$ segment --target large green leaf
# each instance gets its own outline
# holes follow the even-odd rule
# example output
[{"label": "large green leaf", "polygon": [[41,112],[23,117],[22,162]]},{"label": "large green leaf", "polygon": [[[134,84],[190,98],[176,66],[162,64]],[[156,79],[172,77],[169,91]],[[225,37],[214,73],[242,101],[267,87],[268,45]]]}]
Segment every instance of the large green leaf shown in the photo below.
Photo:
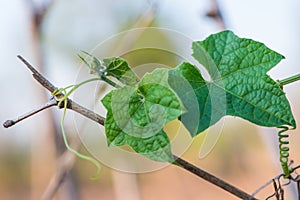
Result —
[{"label": "large green leaf", "polygon": [[118,146],[126,144],[132,147],[135,151],[144,155],[151,159],[159,161],[173,162],[173,160],[169,140],[163,129],[166,123],[179,117],[184,112],[184,108],[180,100],[174,92],[170,88],[168,84],[168,69],[158,69],[150,73],[146,74],[139,83],[137,87],[127,86],[113,90],[102,99],[102,103],[106,108],[108,112],[106,117],[105,126],[105,130],[107,138],[110,144]]},{"label": "large green leaf", "polygon": [[[259,125],[273,127],[284,125],[296,126],[290,107],[289,103],[279,84],[270,78],[266,73],[285,57],[271,50],[261,43],[250,39],[240,38],[230,31],[224,31],[217,34],[212,35],[203,41],[193,43],[193,55],[208,71],[212,80],[209,82],[205,82],[197,68],[191,64],[185,63],[170,71],[169,83],[173,89],[177,92],[188,112],[181,119],[183,123],[191,133],[194,136],[203,131],[211,125],[215,123],[222,117],[226,115],[238,116]],[[183,85],[176,83],[176,77],[180,77],[188,81],[191,86],[189,90]],[[198,102],[198,111],[192,109],[194,105],[189,105],[188,99],[197,98]],[[198,123],[196,124],[184,119],[191,119],[197,115],[197,111],[199,118],[195,119]]]},{"label": "large green leaf", "polygon": [[169,71],[169,83],[170,85],[180,98],[188,112],[182,115],[180,119],[185,126],[189,131],[192,136],[194,136],[206,129],[211,125],[217,122],[222,116],[226,115],[226,101],[224,101],[225,98],[224,91],[212,86],[214,85],[210,82],[206,82],[199,71],[196,67],[189,63],[184,62],[175,68]]}]

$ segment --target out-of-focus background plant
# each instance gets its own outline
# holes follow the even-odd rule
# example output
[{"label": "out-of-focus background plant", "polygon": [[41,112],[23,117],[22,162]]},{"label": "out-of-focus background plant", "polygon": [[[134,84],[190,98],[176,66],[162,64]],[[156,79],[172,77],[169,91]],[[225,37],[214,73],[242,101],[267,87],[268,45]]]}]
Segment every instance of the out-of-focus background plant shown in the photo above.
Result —
[{"label": "out-of-focus background plant", "polygon": [[[299,73],[300,32],[299,15],[300,2],[290,0],[284,1],[248,1],[218,0],[218,5],[222,13],[223,20],[213,18],[216,2],[209,0],[194,1],[167,0],[157,1],[145,0],[135,1],[131,0],[101,1],[92,0],[86,1],[12,0],[0,2],[0,20],[1,24],[0,39],[1,71],[0,75],[1,103],[0,121],[5,121],[46,102],[49,96],[31,77],[27,70],[16,58],[16,54],[22,54],[43,72],[51,80],[57,85],[64,86],[73,83],[80,66],[80,62],[77,56],[80,50],[91,50],[99,43],[116,34],[133,28],[152,27],[160,27],[178,31],[194,40],[201,40],[210,34],[225,28],[229,28],[242,37],[252,38],[262,42],[287,57],[269,74],[277,80]],[[65,149],[61,141],[59,122],[60,112],[55,109],[45,111],[9,129],[0,128],[0,199],[41,199],[58,166],[57,160]],[[75,165],[56,194],[54,199],[155,199],[235,199],[232,196],[194,176],[172,166],[154,172],[142,174],[129,174],[117,171],[104,166],[99,180],[93,181],[88,178],[96,171],[89,163],[77,159]],[[278,161],[277,138],[276,131],[268,128],[258,127],[238,118],[227,117],[221,136],[211,153],[199,160],[199,150],[206,133],[202,134],[196,138],[191,146],[183,156],[200,167],[247,191],[253,191],[281,171]],[[299,122],[299,92],[300,83],[294,83],[284,88],[289,99],[298,124]],[[298,130],[290,132],[291,150],[291,157],[296,164],[300,164],[299,146],[300,136]],[[294,199],[295,187],[291,186],[288,191],[289,199]],[[265,197],[272,193],[272,188],[267,188],[260,195]],[[117,51],[125,43],[101,51]],[[70,119],[65,126],[72,132],[74,123]],[[147,58],[146,53],[134,60],[138,63]],[[158,37],[162,40],[160,35],[152,35],[148,38]],[[168,45],[168,37],[163,40]],[[168,60],[167,56],[159,59]],[[84,147],[79,150],[85,152]]]}]

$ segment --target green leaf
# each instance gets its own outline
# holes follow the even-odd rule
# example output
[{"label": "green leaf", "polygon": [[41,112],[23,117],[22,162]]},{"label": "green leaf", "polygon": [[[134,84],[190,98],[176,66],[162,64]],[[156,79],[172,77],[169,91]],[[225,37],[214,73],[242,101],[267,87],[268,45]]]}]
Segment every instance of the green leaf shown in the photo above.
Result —
[{"label": "green leaf", "polygon": [[103,64],[106,68],[106,72],[107,72],[106,76],[111,76],[116,78],[121,82],[126,85],[130,85],[133,86],[137,84],[139,80],[139,79],[129,66],[127,62],[124,59],[120,58],[112,57],[114,58],[107,58],[103,59]]},{"label": "green leaf", "polygon": [[86,60],[83,56],[79,55],[78,56],[83,63],[84,61],[84,65],[85,64],[89,67],[90,71],[91,72],[88,72],[92,74],[97,73],[101,78],[104,72],[105,72],[105,68],[98,59],[89,53],[85,51],[80,51],[83,53],[89,57],[90,57],[91,60]]},{"label": "green leaf", "polygon": [[[226,102],[222,101],[224,98],[224,92],[219,90],[210,83],[205,81],[202,76],[198,69],[193,65],[189,63],[184,62],[175,68],[169,71],[169,83],[171,87],[177,94],[180,98],[183,104],[188,111],[187,113],[183,114],[180,118],[181,121],[189,131],[192,136],[196,136],[197,134],[203,131],[219,120],[223,116],[227,114],[225,113],[226,107]],[[212,103],[218,106],[212,107]]]},{"label": "green leaf", "polygon": [[[288,125],[296,127],[295,121],[291,111],[290,105],[278,83],[270,78],[266,73],[285,57],[271,50],[261,43],[250,39],[240,38],[230,31],[224,31],[217,34],[212,35],[203,41],[193,43],[193,55],[208,71],[212,80],[209,82],[205,82],[197,68],[191,64],[185,63],[170,71],[169,82],[171,86],[182,100],[184,106],[188,108],[188,113],[182,116],[181,120],[194,137],[216,122],[225,115],[237,116],[259,125],[271,127],[277,127],[283,125]],[[195,109],[189,104],[188,99],[197,98],[198,103],[199,119],[195,118],[197,124],[190,122],[197,114]],[[189,90],[185,87],[183,90],[174,77],[180,77],[186,80],[191,86]]]},{"label": "green leaf", "polygon": [[147,73],[136,87],[126,86],[112,91],[103,98],[102,101],[108,112],[106,117],[105,126],[105,130],[108,142],[112,145],[120,146],[121,145],[127,144],[133,148],[136,152],[144,155],[153,160],[167,162],[173,162],[173,160],[169,140],[166,134],[163,130],[165,124],[179,117],[185,110],[180,100],[172,90],[168,84],[168,69],[157,69],[151,73]]},{"label": "green leaf", "polygon": [[137,76],[132,70],[128,64],[124,59],[115,57],[110,58],[106,58],[101,61],[99,60],[95,57],[87,52],[83,51],[81,52],[83,53],[90,57],[91,59],[92,60],[88,61],[80,55],[78,55],[81,60],[89,67],[90,71],[91,74],[96,73],[101,77],[111,76],[117,79],[122,83],[126,85],[130,85],[133,86],[137,84],[139,80]]}]

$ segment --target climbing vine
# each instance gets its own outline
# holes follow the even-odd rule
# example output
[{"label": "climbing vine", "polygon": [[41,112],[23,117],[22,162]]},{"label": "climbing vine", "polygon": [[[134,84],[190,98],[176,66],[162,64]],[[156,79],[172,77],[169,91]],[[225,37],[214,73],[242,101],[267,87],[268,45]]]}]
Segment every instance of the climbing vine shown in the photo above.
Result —
[{"label": "climbing vine", "polygon": [[[246,38],[240,38],[230,31],[224,31],[211,35],[203,41],[197,41],[192,43],[193,56],[208,72],[211,80],[205,80],[196,65],[184,61],[174,68],[169,69],[161,68],[156,69],[140,78],[123,58],[115,57],[100,60],[86,52],[82,52],[86,57],[79,55],[81,59],[97,77],[63,88],[57,88],[44,77],[22,57],[18,57],[32,72],[35,79],[52,93],[53,99],[45,105],[14,120],[7,120],[3,125],[7,128],[36,113],[52,106],[57,106],[63,109],[61,125],[64,141],[67,149],[79,157],[93,163],[98,169],[97,174],[92,178],[98,178],[101,168],[100,163],[92,157],[79,153],[69,145],[64,128],[64,122],[67,109],[71,109],[104,126],[108,145],[113,146],[129,145],[134,151],[150,159],[161,162],[168,162],[179,166],[243,199],[256,199],[252,197],[266,185],[260,188],[251,196],[235,187],[176,156],[172,152],[169,138],[164,129],[165,125],[171,121],[177,119],[182,123],[189,132],[191,137],[195,137],[227,115],[239,117],[261,126],[278,127],[278,134],[280,161],[283,173],[273,179],[275,193],[269,197],[283,195],[280,177],[300,183],[300,175],[295,178],[292,175],[300,166],[292,168],[289,164],[288,131],[296,128],[296,123],[288,100],[283,90],[284,85],[300,80],[300,75],[292,76],[280,81],[273,80],[267,73],[285,57],[270,49],[262,43]],[[69,99],[70,95],[79,87],[90,82],[102,80],[114,87],[101,101],[107,111],[105,118],[83,107]]]},{"label": "climbing vine", "polygon": [[[91,55],[84,53],[91,57],[91,61],[81,58],[100,78],[116,88],[107,94],[101,101],[107,110],[105,125],[105,132],[109,144],[119,146],[127,144],[137,152],[153,160],[174,163],[171,151],[169,138],[163,129],[166,124],[177,117],[189,131],[192,137],[196,136],[218,121],[225,115],[237,116],[261,126],[276,127],[280,129],[279,134],[280,160],[285,177],[289,177],[292,170],[288,166],[289,148],[285,145],[288,145],[288,135],[283,133],[291,128],[296,129],[296,124],[289,103],[282,88],[282,83],[274,80],[266,74],[271,69],[285,57],[263,45],[265,44],[250,39],[240,38],[230,31],[224,31],[210,36],[203,41],[194,42],[192,46],[194,58],[205,67],[211,77],[210,81],[205,80],[196,66],[187,62],[183,62],[173,69],[157,69],[150,73],[146,73],[140,80],[123,58],[111,58],[100,60]],[[120,83],[115,83],[108,79],[109,76],[116,78]],[[197,104],[191,103],[193,100]]]}]

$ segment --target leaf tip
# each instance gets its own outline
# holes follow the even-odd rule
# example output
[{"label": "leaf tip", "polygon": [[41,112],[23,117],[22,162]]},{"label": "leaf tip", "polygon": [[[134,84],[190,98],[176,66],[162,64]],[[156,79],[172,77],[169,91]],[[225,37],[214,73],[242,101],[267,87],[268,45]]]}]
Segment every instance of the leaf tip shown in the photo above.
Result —
[{"label": "leaf tip", "polygon": [[296,129],[296,123],[295,119],[292,119],[291,124],[293,128],[292,129],[292,130]]}]

